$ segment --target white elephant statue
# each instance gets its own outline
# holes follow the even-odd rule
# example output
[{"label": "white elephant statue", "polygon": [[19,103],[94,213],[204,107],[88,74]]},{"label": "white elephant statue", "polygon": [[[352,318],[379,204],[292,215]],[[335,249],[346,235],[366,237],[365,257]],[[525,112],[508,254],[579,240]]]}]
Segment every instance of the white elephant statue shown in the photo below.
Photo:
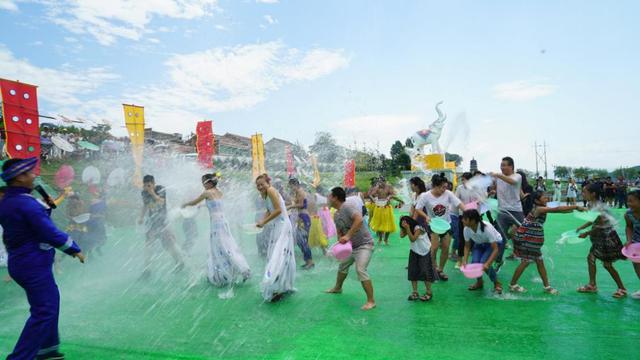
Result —
[{"label": "white elephant statue", "polygon": [[439,107],[443,102],[441,101],[437,103],[435,108],[438,115],[438,118],[430,125],[428,129],[421,130],[413,134],[411,138],[414,146],[413,149],[409,148],[406,149],[408,154],[413,158],[417,155],[424,155],[426,146],[431,144],[431,153],[444,153],[440,146],[439,141],[446,118],[446,114],[441,111]]}]

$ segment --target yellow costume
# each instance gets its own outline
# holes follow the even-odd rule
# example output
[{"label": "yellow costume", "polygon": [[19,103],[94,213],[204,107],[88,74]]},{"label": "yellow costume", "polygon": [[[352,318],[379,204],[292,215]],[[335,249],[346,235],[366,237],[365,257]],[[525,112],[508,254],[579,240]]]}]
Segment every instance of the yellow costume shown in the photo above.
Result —
[{"label": "yellow costume", "polygon": [[375,203],[374,203],[370,201],[366,201],[365,203],[365,207],[367,210],[367,214],[368,212],[369,219],[372,219],[374,214],[374,211],[376,207]]},{"label": "yellow costume", "polygon": [[370,215],[370,228],[374,231],[378,233],[391,233],[395,232],[397,228],[396,226],[394,214],[393,209],[391,205],[379,206],[374,204],[374,210],[372,211],[373,215]]},{"label": "yellow costume", "polygon": [[322,223],[320,217],[316,215],[311,217],[311,224],[309,233],[308,246],[311,248],[317,247],[324,248],[328,247],[328,241],[323,229]]}]

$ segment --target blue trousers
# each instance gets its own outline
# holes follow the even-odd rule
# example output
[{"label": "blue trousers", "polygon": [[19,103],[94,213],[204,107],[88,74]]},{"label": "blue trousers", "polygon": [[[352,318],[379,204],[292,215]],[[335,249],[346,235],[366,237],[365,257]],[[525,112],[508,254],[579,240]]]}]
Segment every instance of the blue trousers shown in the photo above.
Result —
[{"label": "blue trousers", "polygon": [[[477,243],[473,245],[472,254],[472,263],[485,263],[490,257],[493,250],[489,243],[477,244]],[[494,284],[497,280],[497,274],[492,266],[486,272],[489,277]]]},{"label": "blue trousers", "polygon": [[305,262],[312,259],[312,254],[311,250],[308,245],[308,241],[311,224],[311,220],[308,214],[300,214],[297,228],[295,232],[297,244],[300,248],[303,254],[303,257]]},{"label": "blue trousers", "polygon": [[12,353],[8,356],[6,360],[33,360],[36,356],[53,352],[58,350],[60,341],[59,342],[58,326],[60,299],[59,291],[54,279],[52,268],[28,269],[16,269],[9,265],[9,273],[13,280],[25,290],[30,307],[30,314],[17,343]]}]

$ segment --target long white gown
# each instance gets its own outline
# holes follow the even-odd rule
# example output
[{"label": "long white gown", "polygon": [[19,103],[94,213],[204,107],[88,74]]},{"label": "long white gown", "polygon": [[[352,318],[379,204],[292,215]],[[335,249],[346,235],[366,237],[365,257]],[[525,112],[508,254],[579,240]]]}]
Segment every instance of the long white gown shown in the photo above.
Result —
[{"label": "long white gown", "polygon": [[213,200],[207,199],[206,203],[209,211],[211,228],[210,233],[210,246],[208,264],[208,280],[215,286],[221,287],[241,282],[249,278],[250,274],[250,268],[231,233],[229,225],[224,215],[222,205],[222,200],[217,199]]},{"label": "long white gown", "polygon": [[[270,301],[277,294],[282,294],[294,291],[294,283],[296,270],[296,266],[294,254],[294,239],[292,226],[288,216],[283,198],[278,194],[279,203],[282,211],[280,215],[265,225],[263,232],[264,239],[268,244],[267,262],[261,286],[262,295],[265,301]],[[275,209],[269,197],[264,199],[266,210],[271,214]]]}]

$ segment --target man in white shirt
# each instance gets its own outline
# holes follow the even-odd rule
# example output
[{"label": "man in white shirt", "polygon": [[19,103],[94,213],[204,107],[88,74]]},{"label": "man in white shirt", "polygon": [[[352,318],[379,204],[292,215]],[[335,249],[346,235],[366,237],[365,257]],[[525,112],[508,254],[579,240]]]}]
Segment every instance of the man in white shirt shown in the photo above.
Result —
[{"label": "man in white shirt", "polygon": [[[524,215],[521,200],[521,194],[522,178],[520,174],[515,173],[514,164],[514,160],[510,157],[504,157],[501,162],[501,174],[495,173],[490,173],[496,180],[496,184],[499,214],[497,220],[498,226],[498,230],[504,240],[501,244],[498,258],[496,260],[496,264],[499,270],[503,262],[503,257],[506,243],[513,228],[519,226],[524,220]],[[513,259],[513,255],[509,255],[508,259]]]}]

